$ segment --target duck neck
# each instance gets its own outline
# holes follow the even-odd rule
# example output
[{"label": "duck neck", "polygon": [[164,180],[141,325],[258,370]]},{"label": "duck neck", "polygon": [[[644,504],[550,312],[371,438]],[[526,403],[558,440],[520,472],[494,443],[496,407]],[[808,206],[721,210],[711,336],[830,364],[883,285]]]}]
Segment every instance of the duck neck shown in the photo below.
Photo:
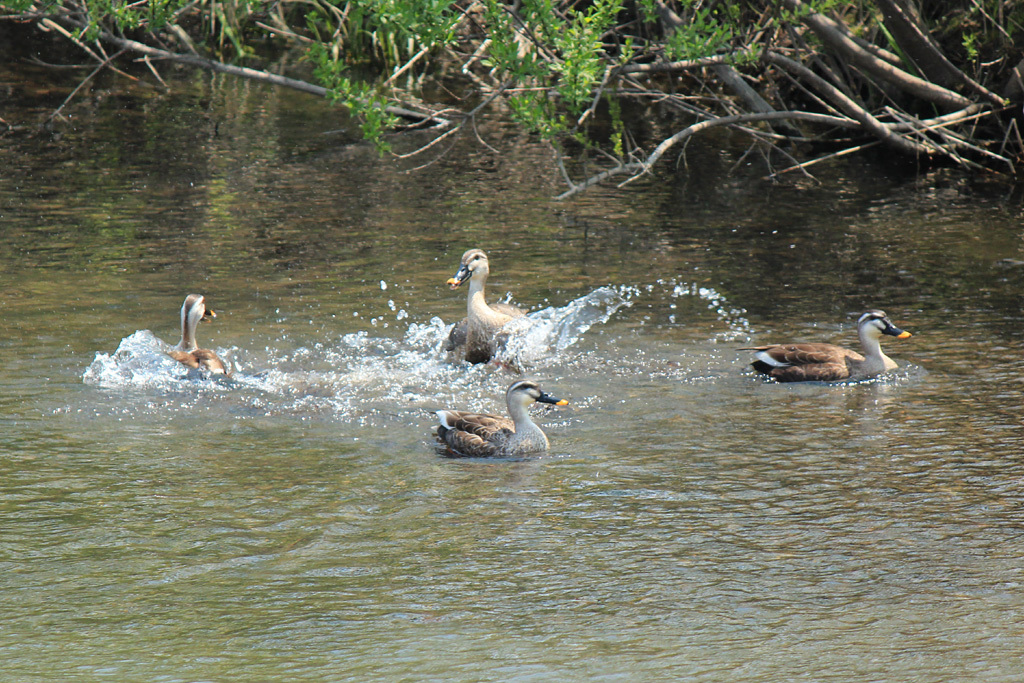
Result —
[{"label": "duck neck", "polygon": [[516,402],[508,402],[509,414],[514,424],[515,432],[512,439],[515,443],[522,443],[529,442],[538,444],[544,448],[548,448],[548,440],[543,431],[532,421],[527,404]]},{"label": "duck neck", "polygon": [[879,336],[870,334],[865,326],[858,331],[858,334],[865,358],[865,365],[872,367],[879,367],[884,368],[894,363],[882,352]]},{"label": "duck neck", "polygon": [[182,335],[179,343],[177,349],[181,351],[189,352],[198,349],[194,332],[194,325],[191,319],[191,310],[183,310],[181,317],[181,327]]},{"label": "duck neck", "polygon": [[467,314],[472,319],[482,319],[490,321],[495,317],[495,313],[486,302],[485,297],[485,292],[486,274],[482,274],[471,279],[467,303]]}]

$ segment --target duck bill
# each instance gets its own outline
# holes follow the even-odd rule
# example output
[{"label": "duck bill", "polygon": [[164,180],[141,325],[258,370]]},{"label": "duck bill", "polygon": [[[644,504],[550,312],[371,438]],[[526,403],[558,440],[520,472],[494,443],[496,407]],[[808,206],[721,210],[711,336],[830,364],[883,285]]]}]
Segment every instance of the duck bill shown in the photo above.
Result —
[{"label": "duck bill", "polygon": [[216,318],[217,314],[211,309],[206,309],[203,316],[200,319],[204,321],[212,318]]},{"label": "duck bill", "polygon": [[446,284],[450,285],[450,289],[456,289],[468,279],[471,277],[472,273],[467,266],[461,266],[455,276],[447,280]]},{"label": "duck bill", "polygon": [[564,399],[559,399],[551,396],[545,393],[541,393],[543,394],[537,399],[537,402],[545,403],[560,406],[568,405],[568,401]]},{"label": "duck bill", "polygon": [[911,333],[903,330],[895,326],[890,323],[884,331],[884,334],[896,337],[898,339],[905,339],[910,337],[913,335]]}]

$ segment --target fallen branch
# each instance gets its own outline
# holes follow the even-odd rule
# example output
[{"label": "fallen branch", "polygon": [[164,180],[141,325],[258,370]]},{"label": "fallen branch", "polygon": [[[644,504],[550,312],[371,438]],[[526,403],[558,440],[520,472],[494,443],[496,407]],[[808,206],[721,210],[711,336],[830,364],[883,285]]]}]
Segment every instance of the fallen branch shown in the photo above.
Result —
[{"label": "fallen branch", "polygon": [[[214,71],[290,88],[325,98],[328,94],[328,89],[304,81],[245,67],[230,65],[196,56],[172,52],[149,46],[139,42],[115,36],[107,32],[100,32],[100,38],[124,50],[131,51],[154,58],[186,64]],[[451,125],[451,121],[432,112],[423,113],[402,107],[388,106],[384,110],[393,115],[422,124],[441,126]],[[68,19],[68,23],[77,23]]]},{"label": "fallen branch", "polygon": [[106,66],[106,62],[102,62],[81,81],[65,99],[60,106],[53,111],[48,119],[50,121],[57,117],[64,108],[88,82]]},{"label": "fallen branch", "polygon": [[456,134],[465,126],[467,122],[474,122],[475,127],[475,117],[478,112],[504,93],[510,84],[505,82],[472,110],[463,116],[458,125],[432,140],[426,144],[409,153],[394,155],[399,159],[404,159],[419,155],[438,144],[444,139]]},{"label": "fallen branch", "polygon": [[963,87],[999,106],[1004,104],[1004,100],[966,75],[949,61],[915,19],[913,9],[902,0],[877,0],[886,24],[901,47],[927,76],[938,83],[956,85]]},{"label": "fallen branch", "polygon": [[660,62],[645,64],[630,64],[618,67],[614,71],[614,75],[624,74],[657,73],[684,71],[720,65],[730,65],[736,62],[737,55],[724,55],[692,60],[686,60],[671,62]]},{"label": "fallen branch", "polygon": [[794,111],[734,115],[716,118],[694,124],[675,134],[661,143],[642,161],[626,163],[603,171],[579,183],[571,183],[570,189],[556,197],[557,200],[563,200],[573,196],[606,179],[628,173],[633,174],[632,180],[649,171],[658,160],[675,145],[700,132],[714,127],[734,125],[740,123],[759,121],[788,120],[804,120],[846,128],[857,128],[861,125],[856,120],[808,112]]},{"label": "fallen branch", "polygon": [[773,179],[785,173],[796,170],[805,171],[809,167],[830,159],[837,158],[868,149],[883,143],[878,140],[857,146],[845,148],[836,152],[825,155],[769,174],[765,179]]},{"label": "fallen branch", "polygon": [[[814,87],[819,93],[826,97],[845,115],[859,122],[866,130],[890,145],[909,154],[928,154],[931,150],[926,146],[910,141],[895,134],[862,107],[808,68],[796,61],[777,53],[766,52],[764,57],[766,61],[799,76]],[[968,100],[966,106],[971,104]]]},{"label": "fallen branch", "polygon": [[39,23],[50,30],[55,30],[73,43],[91,57],[102,66],[108,66],[117,73],[133,81],[138,81],[138,79],[113,66],[111,60],[99,55],[64,28],[49,18],[45,18]]},{"label": "fallen branch", "polygon": [[877,57],[864,49],[846,34],[835,29],[831,20],[818,13],[809,11],[800,0],[782,0],[783,4],[792,11],[801,13],[802,21],[810,27],[821,40],[851,61],[873,75],[897,86],[906,92],[948,109],[961,108],[971,105],[971,100],[959,94],[908,73]]},{"label": "fallen branch", "polygon": [[[924,121],[903,112],[897,112],[891,108],[887,108],[888,112],[895,118],[904,120],[910,129],[923,132],[931,132],[941,137],[949,148],[961,148],[970,150],[981,156],[985,156],[1001,162],[1007,165],[1012,174],[1013,166],[1012,161],[1005,157],[970,143],[958,136],[942,129],[946,126],[950,125],[954,122],[935,123]],[[981,166],[967,161],[968,165]],[[949,152],[952,150],[943,150]]]}]

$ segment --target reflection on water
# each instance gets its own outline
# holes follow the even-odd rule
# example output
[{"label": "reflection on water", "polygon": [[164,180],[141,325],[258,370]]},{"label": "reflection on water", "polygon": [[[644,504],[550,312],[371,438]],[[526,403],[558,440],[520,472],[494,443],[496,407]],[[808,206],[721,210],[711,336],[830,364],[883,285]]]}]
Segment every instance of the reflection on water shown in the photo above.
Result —
[{"label": "reflection on water", "polygon": [[[0,560],[4,569],[0,644],[5,680],[384,680],[1017,681],[1024,666],[1020,644],[1024,453],[1024,325],[1019,215],[937,180],[924,187],[844,164],[821,170],[822,185],[766,186],[756,177],[719,176],[713,166],[744,153],[722,144],[691,157],[687,174],[554,205],[549,150],[518,139],[499,157],[465,146],[424,173],[408,174],[364,145],[326,140],[319,131],[337,129],[336,111],[223,78],[188,77],[173,96],[128,91],[129,108],[98,91],[57,136],[9,135],[0,157],[14,183],[0,183],[0,325],[5,364],[0,395]],[[439,459],[432,448],[432,410],[449,405],[501,413],[505,388],[518,376],[501,367],[446,363],[438,347],[466,305],[443,285],[458,254],[477,245],[502,264],[489,286],[530,308],[506,357],[571,405],[537,415],[553,442],[550,454],[517,462]],[[916,336],[888,350],[902,369],[874,382],[780,386],[755,375],[739,345],[793,339],[856,345],[856,318],[877,305]],[[181,296],[199,290],[214,300],[219,318],[202,328],[203,343],[233,361],[233,380],[197,380],[166,356],[164,339],[176,339]],[[481,134],[500,141],[503,122],[480,120]],[[58,104],[79,81],[56,82]]]}]

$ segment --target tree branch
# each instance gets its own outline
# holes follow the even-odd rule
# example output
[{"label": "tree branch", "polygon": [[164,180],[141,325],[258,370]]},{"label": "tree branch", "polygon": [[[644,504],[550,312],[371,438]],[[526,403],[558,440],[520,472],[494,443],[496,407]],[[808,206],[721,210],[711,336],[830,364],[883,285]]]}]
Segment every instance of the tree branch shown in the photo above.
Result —
[{"label": "tree branch", "polygon": [[884,22],[891,32],[899,45],[928,78],[941,85],[956,85],[964,88],[1000,107],[1004,104],[1003,99],[973,80],[951,63],[939,49],[932,38],[921,26],[915,11],[903,0],[876,0],[884,16]]},{"label": "tree branch", "polygon": [[570,182],[570,189],[556,197],[557,201],[567,199],[608,178],[628,173],[634,174],[634,178],[645,173],[668,151],[677,144],[698,133],[711,128],[756,121],[791,120],[805,120],[847,128],[858,128],[860,124],[856,120],[800,111],[776,112],[725,116],[696,123],[675,134],[664,141],[642,161],[626,163],[601,172],[578,184]]},{"label": "tree branch", "polygon": [[[123,38],[101,31],[100,38],[104,41],[126,50],[152,57],[186,64],[210,70],[290,88],[322,97],[328,94],[328,89],[304,81],[253,69],[231,65],[195,56],[171,52],[149,46],[139,42]],[[393,115],[420,123],[441,126],[447,126],[451,124],[450,120],[440,117],[432,112],[424,113],[398,106],[387,106],[384,110]],[[63,19],[69,23],[82,25],[68,18]]]},{"label": "tree branch", "polygon": [[829,19],[818,13],[812,12],[799,0],[781,0],[786,7],[800,14],[802,21],[812,29],[819,38],[852,62],[879,78],[896,85],[906,92],[925,100],[949,109],[961,108],[971,105],[971,100],[957,93],[912,75],[882,60],[865,50],[848,36],[834,27]]},{"label": "tree branch", "polygon": [[884,125],[862,107],[808,68],[796,61],[774,52],[766,52],[764,57],[767,62],[776,65],[793,74],[799,75],[803,80],[811,85],[847,116],[859,122],[865,129],[891,146],[911,154],[926,154],[931,151],[925,146],[905,139],[893,133]]}]

